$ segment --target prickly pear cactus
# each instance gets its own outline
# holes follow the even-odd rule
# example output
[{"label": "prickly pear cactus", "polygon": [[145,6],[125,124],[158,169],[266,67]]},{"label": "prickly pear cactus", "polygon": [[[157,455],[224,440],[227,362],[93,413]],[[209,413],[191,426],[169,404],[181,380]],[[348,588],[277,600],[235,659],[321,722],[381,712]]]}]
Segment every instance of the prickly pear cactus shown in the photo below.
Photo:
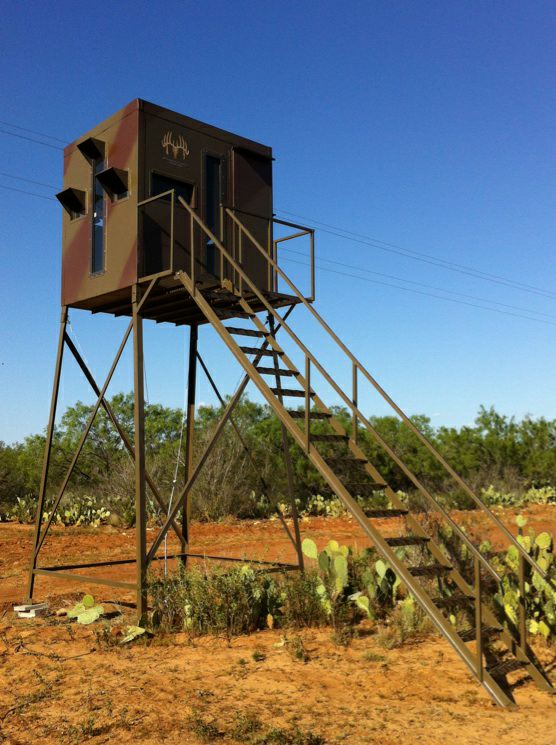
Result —
[{"label": "prickly pear cactus", "polygon": [[[516,519],[519,533],[517,539],[523,548],[552,579],[548,582],[544,579],[526,563],[525,568],[525,588],[528,630],[533,635],[538,634],[547,639],[556,634],[556,562],[554,558],[552,537],[547,531],[536,534],[530,527],[526,535],[524,531],[528,520],[520,515]],[[518,581],[519,551],[515,546],[510,546],[506,553],[497,556],[493,563],[498,572],[502,577],[502,590],[496,597],[496,602],[503,615],[512,627],[517,625],[521,600]]]},{"label": "prickly pear cactus", "polygon": [[67,612],[67,617],[70,619],[76,619],[79,624],[86,625],[90,624],[97,620],[104,612],[103,606],[96,603],[92,595],[86,594],[76,605]]}]

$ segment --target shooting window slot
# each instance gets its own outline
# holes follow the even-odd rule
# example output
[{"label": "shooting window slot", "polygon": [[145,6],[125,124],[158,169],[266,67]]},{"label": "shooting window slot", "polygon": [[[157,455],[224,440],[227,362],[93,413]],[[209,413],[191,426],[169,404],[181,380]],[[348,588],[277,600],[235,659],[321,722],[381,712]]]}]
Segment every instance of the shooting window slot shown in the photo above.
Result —
[{"label": "shooting window slot", "polygon": [[96,174],[96,178],[105,192],[107,193],[112,202],[118,201],[127,197],[129,193],[128,188],[128,171],[110,167]]},{"label": "shooting window slot", "polygon": [[58,200],[69,215],[72,220],[76,219],[85,215],[86,213],[86,192],[78,189],[68,188],[55,195]]}]

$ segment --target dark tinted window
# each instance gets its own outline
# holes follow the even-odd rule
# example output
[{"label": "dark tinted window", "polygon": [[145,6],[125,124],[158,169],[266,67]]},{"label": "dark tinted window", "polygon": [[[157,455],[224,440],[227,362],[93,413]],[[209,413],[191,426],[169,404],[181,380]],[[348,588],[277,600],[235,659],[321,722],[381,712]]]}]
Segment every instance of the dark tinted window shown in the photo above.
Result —
[{"label": "dark tinted window", "polygon": [[[205,220],[206,224],[213,234],[218,238],[220,233],[220,212],[222,177],[221,179],[222,163],[221,159],[207,154],[205,164]],[[212,241],[207,236],[206,245],[206,268],[209,273],[215,274],[215,247]]]},{"label": "dark tinted window", "polygon": [[91,269],[93,274],[104,271],[104,239],[105,209],[104,192],[101,185],[96,178],[96,174],[100,172],[104,169],[104,161],[99,158],[93,162],[93,194],[92,217],[92,246]]},{"label": "dark tinted window", "polygon": [[[153,173],[151,181],[151,196],[155,196],[170,190],[175,189],[176,201],[178,196],[180,196],[189,204],[191,203],[194,189],[193,185],[188,183],[179,181],[163,175],[161,174]],[[169,195],[163,199],[170,201],[170,195]]]}]

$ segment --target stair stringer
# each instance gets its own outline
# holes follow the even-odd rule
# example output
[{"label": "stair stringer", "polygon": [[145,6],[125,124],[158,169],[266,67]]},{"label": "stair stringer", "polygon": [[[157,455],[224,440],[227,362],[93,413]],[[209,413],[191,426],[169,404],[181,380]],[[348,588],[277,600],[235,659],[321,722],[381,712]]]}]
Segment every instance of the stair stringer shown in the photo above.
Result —
[{"label": "stair stringer", "polygon": [[[554,688],[546,676],[530,647],[524,648],[515,636],[506,628],[502,626],[488,605],[483,605],[482,612],[485,625],[500,627],[499,635],[511,654],[526,665],[526,670],[539,689],[554,693]],[[319,410],[330,415],[328,422],[337,434],[344,435],[348,438],[346,441],[351,452],[366,462],[360,463],[371,480],[383,483],[383,489],[391,502],[396,508],[408,509],[394,490],[388,485],[380,472],[367,458],[361,449],[318,395],[313,391],[311,398]],[[474,602],[475,598],[473,588],[456,568],[451,566],[440,546],[435,542],[415,517],[409,512],[404,518],[408,526],[416,535],[428,538],[427,547],[435,559],[444,566],[450,566],[450,570],[446,576],[453,581],[462,592]],[[295,373],[295,377],[301,388],[306,389],[306,380],[273,337],[268,337],[269,344],[275,351],[279,351],[281,359],[288,369]],[[268,335],[266,328],[252,310],[247,302],[242,299],[239,303],[248,314],[259,331]],[[457,528],[450,517],[414,475],[410,474],[414,477],[414,482],[420,489],[436,505],[447,520]],[[342,495],[334,490],[338,497],[342,499]],[[306,443],[301,447],[306,453]]]},{"label": "stair stringer", "polygon": [[[361,508],[315,447],[311,445],[307,448],[302,432],[278,400],[260,374],[243,353],[214,310],[184,272],[179,272],[175,275],[184,285],[205,316],[234,355],[249,377],[255,384],[271,408],[285,426],[291,436],[348,509],[379,552],[390,565],[436,627],[467,666],[472,675],[477,678],[477,659],[466,646],[452,625],[434,604],[429,595],[398,557],[375,527],[369,521]],[[483,668],[481,684],[497,704],[509,708],[515,707],[515,703],[486,669]],[[247,303],[243,300],[251,318],[255,320],[256,316]],[[263,325],[264,333],[268,336],[268,330]],[[269,341],[273,347],[272,338],[269,334]],[[447,560],[443,557],[444,565]]]}]

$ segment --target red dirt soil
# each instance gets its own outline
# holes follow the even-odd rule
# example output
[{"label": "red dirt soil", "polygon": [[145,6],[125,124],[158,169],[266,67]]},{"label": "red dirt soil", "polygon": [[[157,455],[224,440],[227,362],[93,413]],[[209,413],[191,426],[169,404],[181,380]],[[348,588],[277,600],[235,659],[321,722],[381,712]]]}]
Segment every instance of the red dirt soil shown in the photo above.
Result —
[{"label": "red dirt soil", "polygon": [[[224,523],[193,523],[191,527],[192,553],[295,563],[296,558],[294,550],[278,520],[247,520]],[[75,528],[53,527],[50,532],[41,551],[39,566],[47,566],[132,558],[135,554],[135,534],[133,529],[125,530],[107,527],[93,528]],[[31,526],[12,523],[0,523],[0,604],[22,601],[26,593],[27,573],[32,543],[33,530]],[[320,547],[332,538],[356,548],[372,545],[354,519],[342,518],[306,518],[301,523],[302,535],[314,538]],[[528,526],[536,531],[547,530],[556,535],[556,506],[532,505],[525,509],[499,510],[498,514],[512,533],[516,533],[515,516],[522,513],[528,520]],[[470,536],[477,543],[488,538],[497,549],[506,548],[508,541],[477,512],[453,512],[457,523],[465,528]],[[41,600],[63,596],[69,592],[79,592],[83,586],[80,582],[40,576],[36,581],[36,598]],[[133,564],[109,568],[84,569],[84,574],[133,581],[135,572]],[[401,518],[373,521],[385,535],[400,535],[405,532]],[[179,551],[179,546],[171,530],[168,541],[168,553]],[[110,597],[134,599],[124,590],[110,590]],[[106,587],[87,585],[87,589],[106,595]],[[148,543],[157,535],[157,528],[148,528]]]},{"label": "red dirt soil", "polygon": [[[339,743],[395,745],[416,742],[432,745],[454,741],[465,744],[498,745],[504,739],[517,743],[553,744],[556,725],[555,699],[537,690],[527,678],[515,692],[519,708],[512,712],[496,708],[443,640],[433,635],[396,649],[383,649],[375,629],[365,626],[346,649],[332,644],[330,629],[311,629],[299,633],[309,658],[305,663],[296,659],[282,642],[282,631],[270,630],[227,641],[210,637],[191,639],[182,634],[141,639],[129,646],[109,645],[102,635],[104,622],[83,628],[54,618],[31,620],[15,619],[9,605],[23,599],[32,533],[31,527],[4,523],[0,527],[0,615],[0,742],[21,745],[33,742],[68,745],[83,741],[94,743],[187,743],[218,742],[222,745],[248,741],[247,736],[232,733],[239,714],[259,718],[262,735],[275,726],[289,730],[294,726],[321,735],[328,745]],[[295,555],[278,521],[251,521],[226,524],[193,524],[193,552],[293,562]],[[40,564],[73,563],[133,556],[133,530],[99,529],[56,529],[46,542]],[[126,592],[89,584],[38,577],[36,600],[48,598],[53,609],[87,589],[102,603],[126,599]],[[330,538],[361,547],[368,544],[354,520],[317,518],[302,522],[303,533],[323,544]],[[556,531],[555,509],[535,506],[523,511],[533,529]],[[556,683],[556,659],[552,649],[540,645],[535,649]],[[487,537],[475,512],[459,515],[471,534],[481,527],[481,538]],[[103,575],[133,580],[133,566],[98,570]],[[384,534],[401,534],[402,524],[393,520],[383,522]],[[133,622],[133,611],[124,609],[124,617],[109,623],[120,625]],[[203,738],[202,722],[212,722],[218,732]],[[502,538],[489,534],[496,546],[504,545]],[[514,512],[505,512],[506,523],[512,525]],[[170,540],[169,552],[178,547]]]}]

